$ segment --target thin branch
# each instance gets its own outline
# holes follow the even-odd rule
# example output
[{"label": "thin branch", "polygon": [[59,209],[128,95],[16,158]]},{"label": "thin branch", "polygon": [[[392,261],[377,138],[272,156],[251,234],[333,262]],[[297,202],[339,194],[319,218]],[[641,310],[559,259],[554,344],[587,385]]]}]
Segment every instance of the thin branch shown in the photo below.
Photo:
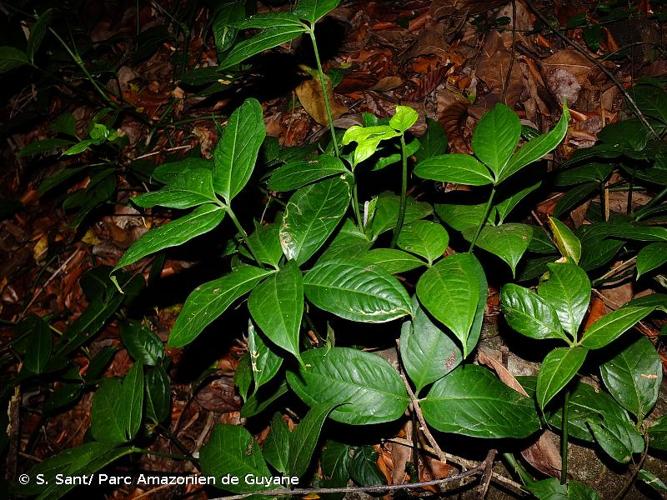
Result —
[{"label": "thin branch", "polygon": [[487,466],[486,467],[481,479],[480,484],[478,488],[478,492],[479,498],[485,498],[489,488],[492,477],[493,468],[493,464],[495,460],[497,454],[497,450],[493,449],[488,451],[488,453],[483,463]]}]

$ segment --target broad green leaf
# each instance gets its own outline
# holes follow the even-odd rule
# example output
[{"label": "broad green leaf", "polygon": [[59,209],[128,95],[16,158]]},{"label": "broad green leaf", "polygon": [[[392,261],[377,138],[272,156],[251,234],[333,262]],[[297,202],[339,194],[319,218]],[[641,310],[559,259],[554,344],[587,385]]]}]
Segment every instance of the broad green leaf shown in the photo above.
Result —
[{"label": "broad green leaf", "polygon": [[[263,338],[255,329],[251,321],[249,321],[248,330],[248,348],[250,369],[254,383],[253,395],[257,393],[258,389],[273,379],[280,369],[283,362],[283,358],[272,351]],[[245,391],[247,394],[250,385],[244,380],[243,382]]]},{"label": "broad green leaf", "polygon": [[501,301],[503,313],[508,324],[516,331],[527,337],[537,339],[557,338],[565,340],[566,336],[562,330],[556,310],[543,298],[530,290],[514,284],[510,283],[503,286],[501,292]]},{"label": "broad green leaf", "polygon": [[599,184],[591,182],[575,186],[567,192],[558,200],[553,213],[555,217],[560,217],[590,198],[594,193],[599,192]]},{"label": "broad green leaf", "polygon": [[425,386],[443,377],[459,365],[462,360],[462,353],[450,337],[433,323],[413,298],[414,319],[404,322],[401,328],[400,345],[400,353],[402,362],[408,375],[414,384],[417,392],[421,391]]},{"label": "broad green leaf", "polygon": [[175,178],[173,181],[161,190],[140,195],[131,200],[140,207],[147,208],[158,205],[170,208],[184,209],[211,202],[216,203],[217,201],[213,187],[212,172],[207,169],[191,169]]},{"label": "broad green leaf", "polygon": [[372,446],[365,445],[360,447],[355,447],[353,456],[348,465],[349,477],[356,483],[363,486],[378,486],[383,485],[387,482],[384,476],[378,469],[378,454]]},{"label": "broad green leaf", "polygon": [[293,26],[283,26],[267,29],[249,39],[245,40],[235,45],[227,54],[220,64],[219,69],[225,69],[236,65],[253,56],[292,40],[303,34],[306,30],[306,26]]},{"label": "broad green leaf", "polygon": [[254,98],[245,99],[243,104],[232,113],[214,152],[215,167],[213,171],[213,184],[215,191],[223,197],[228,204],[246,185],[253,171],[259,150],[266,134],[261,104]]},{"label": "broad green leaf", "polygon": [[288,260],[294,260],[300,265],[306,262],[325,242],[332,234],[347,210],[351,196],[351,188],[349,176],[340,176],[307,186],[295,192],[287,203],[280,228],[279,233],[280,240],[283,251]]},{"label": "broad green leaf", "polygon": [[381,268],[358,261],[348,260],[331,260],[317,265],[304,276],[304,285],[306,296],[311,303],[324,310],[346,319],[359,322],[382,323],[396,319],[412,313],[412,309],[410,299],[405,289],[399,281]]},{"label": "broad green leaf", "polygon": [[596,227],[599,236],[618,238],[639,241],[657,241],[662,242],[667,241],[667,227],[654,226],[623,222],[619,223],[615,223],[601,224]]},{"label": "broad green leaf", "polygon": [[476,156],[494,172],[496,179],[500,179],[501,173],[505,168],[517,145],[521,134],[521,123],[515,112],[507,106],[499,103],[482,117],[474,130],[471,145]]},{"label": "broad green leaf", "polygon": [[649,412],[657,400],[662,380],[662,366],[660,357],[652,343],[645,336],[641,336],[609,360],[600,365],[600,373],[607,388],[615,399],[627,410],[642,420]]},{"label": "broad green leaf", "polygon": [[392,274],[397,274],[407,272],[426,265],[424,261],[406,252],[400,250],[387,248],[377,248],[370,251],[361,257],[363,261],[377,266]]},{"label": "broad green leaf", "polygon": [[660,242],[656,242],[648,245],[640,250],[637,256],[637,260],[636,264],[637,270],[637,279],[642,275],[659,268],[667,262],[667,243]]},{"label": "broad green leaf", "polygon": [[[495,255],[509,265],[514,276],[516,273],[516,267],[527,249],[531,239],[533,230],[531,226],[525,224],[513,223],[507,223],[499,226],[492,226],[486,225],[480,233],[476,243],[477,246]],[[471,242],[477,228],[469,228],[462,232],[465,239]]]},{"label": "broad green leaf", "polygon": [[425,258],[431,264],[443,255],[449,242],[449,237],[446,231],[440,224],[429,221],[420,220],[403,226],[399,235],[397,242],[398,247],[404,250],[415,254]]},{"label": "broad green leaf", "polygon": [[136,262],[144,257],[164,249],[180,245],[196,237],[211,231],[222,222],[225,212],[220,206],[212,204],[206,204],[198,207],[190,213],[164,225],[151,230],[146,233],[134,243],[130,247],[124,254],[113,269],[114,271]]},{"label": "broad green leaf", "polygon": [[436,213],[441,220],[454,229],[461,232],[470,227],[478,227],[483,218],[486,211],[486,203],[471,205],[447,204],[436,204],[435,209]]},{"label": "broad green leaf", "polygon": [[[37,140],[30,143],[21,149],[18,154],[19,157],[28,157],[42,154],[53,153],[58,150],[73,144],[73,141],[69,139],[53,138],[48,139]],[[40,185],[40,192],[45,192],[46,190],[41,187],[44,184],[50,181],[48,177]],[[72,168],[66,169],[64,171],[75,173],[78,169]]]},{"label": "broad green leaf", "polygon": [[26,336],[21,339],[20,345],[17,343],[14,347],[23,354],[23,368],[34,374],[41,374],[46,370],[53,350],[53,343],[52,334],[48,322],[43,319],[36,316],[31,316],[22,322],[22,327],[28,332]]},{"label": "broad green leaf", "polygon": [[581,347],[572,347],[570,348],[557,348],[549,352],[542,363],[537,380],[537,401],[541,409],[544,409],[547,404],[574,378],[586,359],[588,350]]},{"label": "broad green leaf", "polygon": [[495,209],[498,216],[498,224],[502,224],[509,215],[522,200],[541,186],[541,181],[540,181],[506,197],[500,202],[495,205]]},{"label": "broad green leaf", "polygon": [[447,154],[431,157],[417,164],[414,170],[414,174],[421,178],[441,182],[445,182],[461,184],[473,186],[481,186],[488,185],[493,183],[493,178],[488,169],[481,163],[472,156],[464,154],[453,153],[455,154]]},{"label": "broad green leaf", "polygon": [[[395,227],[398,216],[400,200],[399,196],[388,193],[382,193],[378,198],[373,219],[370,225],[370,236],[373,241],[381,234]],[[409,224],[417,220],[423,219],[433,212],[432,208],[428,203],[415,201],[412,197],[407,197],[404,224]]]},{"label": "broad green leaf", "polygon": [[[402,155],[399,151],[385,156],[381,156],[372,168],[371,171],[378,171],[395,164],[397,164],[402,160]],[[414,139],[405,145],[405,156],[408,157],[412,156],[419,150],[421,145],[418,139]],[[396,149],[400,150],[400,145],[395,145]]]},{"label": "broad green leaf", "polygon": [[363,127],[356,125],[347,129],[342,139],[341,144],[345,146],[353,142],[358,143],[353,154],[353,168],[360,163],[371,157],[376,152],[381,141],[388,140],[401,135],[401,134],[388,125],[379,125],[367,127]]},{"label": "broad green leaf", "polygon": [[314,160],[307,160],[291,162],[284,165],[276,169],[272,172],[268,182],[268,188],[273,191],[281,192],[295,190],[319,180],[339,174],[345,174],[347,170],[341,160],[329,155],[322,155]]},{"label": "broad green leaf", "polygon": [[276,412],[272,417],[269,435],[264,444],[263,449],[263,456],[267,462],[279,472],[285,474],[288,472],[288,467],[290,451],[290,432],[286,423],[283,419],[280,413]]},{"label": "broad green leaf", "polygon": [[448,146],[446,134],[441,124],[437,121],[427,117],[427,131],[420,139],[421,148],[415,153],[416,159],[418,163],[434,156],[445,154]]},{"label": "broad green leaf", "polygon": [[475,365],[463,365],[435,383],[425,399],[420,404],[427,423],[439,431],[474,437],[489,438],[522,438],[531,435],[541,427],[533,401],[510,388],[497,379],[489,370]]},{"label": "broad green leaf", "polygon": [[613,170],[612,165],[605,163],[592,162],[587,164],[566,170],[558,171],[555,180],[555,186],[569,186],[593,182],[597,184],[604,182]]},{"label": "broad green leaf", "polygon": [[304,299],[303,282],[301,272],[294,261],[289,261],[284,268],[268,277],[253,289],[248,300],[248,308],[253,319],[268,338],[275,344],[292,354],[300,361],[299,347],[300,327],[303,313]]},{"label": "broad green leaf", "polygon": [[289,448],[290,449],[288,470],[291,475],[299,477],[303,476],[310,465],[312,457],[318,442],[322,428],[326,419],[333,409],[335,405],[331,404],[313,406],[291,434]]},{"label": "broad green leaf", "polygon": [[591,292],[591,283],[586,273],[579,266],[569,263],[556,263],[548,264],[549,274],[549,279],[540,283],[538,289],[538,293],[547,303],[553,307],[557,314],[562,327],[575,339],[581,323],[588,309]]},{"label": "broad green leaf", "polygon": [[0,75],[23,65],[29,64],[29,59],[26,53],[23,51],[11,46],[0,46]]},{"label": "broad green leaf", "polygon": [[241,417],[248,418],[257,415],[261,413],[272,405],[283,396],[287,394],[289,390],[286,380],[284,378],[275,390],[269,393],[251,395],[245,402],[240,412]]},{"label": "broad green leaf", "polygon": [[569,109],[564,105],[562,114],[557,124],[552,130],[529,141],[518,150],[512,157],[503,169],[501,173],[498,177],[498,182],[502,182],[526,166],[538,160],[557,147],[566,135],[570,116]]},{"label": "broad green leaf", "polygon": [[301,19],[314,23],[326,15],[331,11],[337,7],[341,0],[300,0],[293,12],[295,16],[299,17]]},{"label": "broad green leaf", "polygon": [[314,349],[304,352],[302,356],[307,368],[301,368],[298,373],[289,371],[287,375],[288,382],[293,391],[309,406],[326,405],[337,405],[331,413],[330,418],[335,421],[355,425],[364,425],[394,421],[401,418],[408,405],[409,400],[405,387],[396,370],[386,360],[375,354],[364,352],[349,348],[335,347]]},{"label": "broad green leaf", "polygon": [[351,447],[346,444],[331,440],[327,440],[323,448],[320,458],[320,462],[323,474],[323,478],[321,483],[323,487],[344,487],[350,478],[349,468],[351,460]]},{"label": "broad green leaf", "polygon": [[631,92],[642,112],[667,124],[667,95],[662,87],[656,85],[642,84],[634,87]]},{"label": "broad green leaf", "polygon": [[597,442],[604,451],[613,459],[620,463],[629,463],[633,454],[640,453],[644,450],[644,441],[641,434],[632,426],[629,426],[624,423],[615,421],[605,421],[603,425],[594,421],[589,421],[588,424]]},{"label": "broad green leaf", "polygon": [[[279,237],[279,226],[276,222],[268,225],[260,225],[256,223],[256,229],[248,238],[249,243],[254,250],[258,258],[262,263],[277,267],[283,255]],[[241,251],[251,260],[252,256],[244,247]]]},{"label": "broad green leaf", "polygon": [[205,159],[200,157],[189,157],[176,161],[169,162],[158,166],[152,172],[151,177],[156,180],[163,183],[168,184],[180,177],[186,175],[190,171],[199,169],[203,169],[212,171],[214,167],[214,161]]},{"label": "broad green leaf", "polygon": [[235,28],[242,29],[254,28],[257,29],[265,29],[283,27],[296,27],[303,26],[299,18],[290,12],[267,12],[258,14],[242,19],[234,24]]},{"label": "broad green leaf", "polygon": [[171,414],[171,398],[170,379],[163,366],[159,365],[160,366],[150,367],[145,370],[145,376],[144,380],[145,390],[145,405],[146,417],[155,423],[160,423],[165,421]]},{"label": "broad green leaf", "polygon": [[404,133],[417,122],[419,115],[412,107],[397,105],[395,113],[389,120],[389,126],[402,133]]},{"label": "broad green leaf", "polygon": [[472,329],[480,302],[486,303],[486,290],[480,294],[480,284],[485,278],[484,271],[475,257],[471,254],[460,253],[446,257],[425,272],[418,281],[416,290],[418,298],[427,311],[451,330],[461,343],[465,358],[469,353],[467,341]]},{"label": "broad green leaf", "polygon": [[54,132],[76,138],[77,134],[76,127],[76,120],[71,112],[64,112],[57,117],[50,125],[50,127]]},{"label": "broad green leaf", "polygon": [[648,430],[649,443],[652,448],[660,450],[667,451],[667,415],[663,415],[651,424]]},{"label": "broad green leaf", "polygon": [[27,54],[30,61],[34,62],[34,58],[40,47],[47,31],[50,22],[52,17],[53,9],[48,9],[41,14],[33,25],[30,30],[30,34],[27,45]]},{"label": "broad green leaf", "polygon": [[635,118],[631,118],[606,125],[598,134],[598,140],[603,143],[618,145],[622,146],[624,154],[629,155],[634,151],[640,151],[645,148],[649,137],[649,133],[640,120]]},{"label": "broad green leaf", "polygon": [[599,500],[599,496],[596,492],[586,485],[582,483],[573,480],[569,480],[567,484],[561,484],[558,478],[550,478],[539,481],[531,482],[525,485],[525,488],[539,500]]},{"label": "broad green leaf", "polygon": [[133,359],[147,366],[155,366],[165,357],[163,343],[158,336],[140,323],[135,321],[129,321],[121,326],[121,339],[128,352]]},{"label": "broad green leaf", "polygon": [[550,217],[549,222],[555,242],[562,256],[578,264],[581,257],[582,247],[580,240],[577,237],[566,225],[557,219]]},{"label": "broad green leaf", "polygon": [[580,344],[589,349],[598,349],[604,347],[612,342],[647,316],[654,310],[654,307],[641,307],[625,306],[606,315],[594,322],[584,333]]},{"label": "broad green leaf", "polygon": [[[222,55],[233,46],[235,40],[239,29],[234,25],[246,18],[246,9],[245,2],[241,0],[236,0],[217,5],[215,11],[215,16],[212,23],[212,30],[218,55]],[[217,74],[217,68],[213,71]],[[183,76],[180,81],[184,81]],[[201,69],[210,69],[208,68],[198,68]]]},{"label": "broad green leaf", "polygon": [[[260,449],[253,437],[244,427],[227,424],[219,424],[214,427],[208,442],[200,449],[200,461],[202,473],[207,476],[217,477],[216,487],[235,493],[241,493],[259,491],[268,487],[264,485],[250,484],[244,479],[247,474],[258,478],[269,478],[271,474],[265,462]],[[239,484],[221,484],[219,479],[228,474],[239,479]]]},{"label": "broad green leaf", "polygon": [[637,478],[657,492],[667,494],[667,485],[654,474],[646,469],[640,469]]},{"label": "broad green leaf", "polygon": [[249,392],[253,381],[253,372],[250,359],[250,352],[243,355],[240,359],[234,374],[234,382],[243,401],[247,401]]},{"label": "broad green leaf", "polygon": [[372,244],[368,238],[357,226],[352,220],[347,218],[337,231],[335,236],[317,261],[318,264],[331,260],[364,258]]},{"label": "broad green leaf", "polygon": [[227,308],[236,300],[247,293],[255,287],[257,283],[272,272],[267,270],[249,266],[241,266],[235,271],[222,277],[199,286],[189,295],[173,327],[168,343],[169,347],[183,347],[191,342],[211,323],[224,313]]}]

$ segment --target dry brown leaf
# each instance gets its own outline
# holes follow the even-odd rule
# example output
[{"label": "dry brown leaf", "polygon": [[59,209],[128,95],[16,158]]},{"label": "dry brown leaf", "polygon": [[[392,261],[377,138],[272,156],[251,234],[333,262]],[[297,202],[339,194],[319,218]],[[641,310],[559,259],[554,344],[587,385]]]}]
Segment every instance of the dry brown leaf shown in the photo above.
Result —
[{"label": "dry brown leaf", "polygon": [[[320,125],[328,125],[326,109],[324,103],[324,94],[319,79],[311,78],[301,83],[296,89],[297,96],[300,102],[309,115]],[[331,104],[331,112],[334,120],[344,113],[348,111],[346,107],[336,102],[333,97],[333,93],[329,90],[329,101]],[[327,82],[327,86],[330,90],[330,82]]]}]

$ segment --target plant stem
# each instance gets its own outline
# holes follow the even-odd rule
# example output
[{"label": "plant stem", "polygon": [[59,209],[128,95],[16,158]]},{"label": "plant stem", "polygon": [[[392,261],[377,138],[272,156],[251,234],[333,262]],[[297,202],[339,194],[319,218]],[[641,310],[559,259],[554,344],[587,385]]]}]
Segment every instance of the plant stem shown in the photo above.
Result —
[{"label": "plant stem", "polygon": [[331,108],[331,104],[329,100],[329,89],[326,77],[323,70],[321,62],[318,48],[315,33],[315,25],[313,22],[308,32],[312,41],[313,51],[315,56],[319,77],[323,93],[323,99],[331,135],[336,157],[340,157],[340,153],[333,122],[333,117]]},{"label": "plant stem", "polygon": [[635,214],[635,220],[637,221],[641,220],[644,213],[662,201],[667,195],[667,187],[666,187],[661,191],[651,200],[639,210]]},{"label": "plant stem", "polygon": [[365,230],[359,207],[358,190],[356,179],[356,176],[353,188],[352,197],[353,210],[356,218],[359,229],[365,234]]},{"label": "plant stem", "polygon": [[240,223],[234,212],[230,206],[225,205],[225,209],[235,226],[241,235],[243,240],[251,254],[253,258],[260,267],[264,267],[253,247],[250,243],[248,235]]},{"label": "plant stem", "polygon": [[570,395],[569,390],[565,392],[562,413],[561,438],[561,456],[562,460],[561,465],[561,473],[560,484],[567,484],[568,458],[568,446],[569,436],[568,432],[569,430],[568,426],[569,412],[569,397]]},{"label": "plant stem", "polygon": [[489,216],[493,201],[495,197],[496,191],[495,184],[491,192],[485,208],[483,217],[476,231],[472,240],[469,248],[468,253],[472,253],[473,250],[481,232],[486,223]]},{"label": "plant stem", "polygon": [[399,212],[390,247],[393,248],[395,247],[404,222],[406,206],[407,180],[407,159],[405,139],[404,133],[400,137],[401,148],[402,166],[401,189]]}]

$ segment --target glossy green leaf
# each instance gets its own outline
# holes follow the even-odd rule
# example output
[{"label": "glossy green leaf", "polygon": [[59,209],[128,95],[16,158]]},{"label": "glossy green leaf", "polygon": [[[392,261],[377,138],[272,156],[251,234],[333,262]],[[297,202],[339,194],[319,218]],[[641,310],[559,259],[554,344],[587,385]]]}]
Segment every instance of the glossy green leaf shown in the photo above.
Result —
[{"label": "glossy green leaf", "polygon": [[660,242],[656,242],[648,245],[640,250],[637,256],[637,260],[636,264],[637,270],[637,278],[662,266],[667,262],[667,243]]},{"label": "glossy green leaf", "polygon": [[314,23],[326,15],[331,11],[337,7],[341,0],[300,0],[293,12],[295,16],[299,17],[301,19]]},{"label": "glossy green leaf", "polygon": [[497,179],[505,167],[518,143],[521,132],[521,126],[519,118],[513,110],[507,106],[499,103],[482,117],[474,130],[471,145],[475,155],[491,169]]},{"label": "glossy green leaf", "polygon": [[404,250],[415,254],[425,258],[430,264],[442,256],[449,242],[449,237],[446,231],[441,225],[434,222],[421,220],[403,226],[399,235],[397,242],[398,247]]},{"label": "glossy green leaf", "polygon": [[293,355],[300,361],[299,347],[300,327],[303,313],[304,299],[303,282],[301,272],[294,261],[290,261],[278,272],[272,274],[254,288],[248,300],[248,307],[253,319],[264,333],[272,342]]},{"label": "glossy green leaf", "polygon": [[540,282],[538,289],[538,293],[547,303],[553,307],[557,314],[562,327],[575,339],[581,323],[588,309],[591,293],[591,283],[586,273],[579,267],[571,263],[548,263],[549,275],[548,280]]},{"label": "glossy green leaf", "polygon": [[418,392],[426,386],[445,376],[462,362],[462,353],[450,337],[433,323],[418,304],[413,298],[414,319],[404,322],[401,328],[400,345],[400,353],[403,366]]},{"label": "glossy green leaf", "polygon": [[[271,477],[271,474],[265,462],[260,449],[253,437],[244,427],[226,424],[219,424],[214,427],[208,442],[200,449],[200,462],[203,475],[218,477],[217,487],[235,493],[255,492],[266,488],[267,486],[255,484],[263,478]],[[220,484],[219,479],[228,474],[239,479],[239,484]],[[248,475],[258,478],[253,485],[243,479]]]},{"label": "glossy green leaf", "polygon": [[306,26],[288,25],[267,29],[256,35],[235,45],[227,54],[220,64],[218,69],[225,69],[238,64],[251,57],[269,49],[273,48],[290,41],[298,37],[306,31]]},{"label": "glossy green leaf", "polygon": [[498,224],[502,224],[509,215],[518,205],[521,201],[541,186],[542,182],[540,181],[527,187],[506,197],[496,204],[494,208],[498,216]]},{"label": "glossy green leaf", "polygon": [[295,27],[302,26],[301,20],[290,12],[265,12],[248,17],[245,17],[238,22],[234,23],[234,26],[239,29],[247,29],[251,28],[258,29],[263,29],[283,27]]},{"label": "glossy green leaf", "polygon": [[335,405],[328,404],[313,406],[291,434],[289,448],[290,449],[289,458],[288,470],[291,475],[299,477],[303,476],[310,465],[312,457],[318,442],[325,421],[333,409]]},{"label": "glossy green leaf", "polygon": [[158,336],[140,323],[135,321],[128,321],[121,327],[121,337],[123,344],[132,358],[136,361],[148,366],[155,366],[165,357],[163,344]]},{"label": "glossy green leaf", "polygon": [[[374,216],[370,225],[370,236],[373,241],[381,234],[395,227],[397,221],[400,201],[400,197],[389,193],[382,193],[378,198]],[[409,224],[417,220],[423,219],[433,212],[432,208],[428,203],[415,201],[412,197],[408,197],[406,201],[406,209],[405,213],[404,224]]]},{"label": "glossy green leaf", "polygon": [[357,145],[353,154],[353,167],[371,157],[377,150],[380,142],[397,137],[402,134],[387,125],[378,125],[366,127],[355,125],[346,130],[340,143],[344,146],[356,141]]},{"label": "glossy green leaf", "polygon": [[363,261],[377,266],[392,274],[397,274],[410,271],[426,265],[424,261],[408,253],[401,250],[386,248],[378,248],[369,251],[361,257]]},{"label": "glossy green leaf", "polygon": [[612,165],[605,163],[592,162],[574,168],[558,171],[555,180],[556,186],[569,186],[593,182],[598,184],[606,180],[613,170]]},{"label": "glossy green leaf", "polygon": [[[217,51],[220,56],[232,47],[236,38],[239,28],[234,25],[246,18],[246,10],[244,1],[240,0],[236,0],[217,5],[215,11],[215,16],[211,25]],[[193,78],[191,77],[186,80],[188,83],[192,82]],[[181,75],[181,81],[185,80]],[[200,69],[210,69],[208,68],[197,68]]]},{"label": "glossy green leaf", "polygon": [[346,444],[331,440],[327,440],[321,453],[320,460],[323,476],[321,483],[323,487],[344,487],[350,478],[349,468],[351,460],[351,447]]},{"label": "glossy green leaf", "polygon": [[493,177],[487,168],[481,163],[470,155],[454,153],[455,154],[447,154],[431,157],[417,164],[414,170],[414,174],[421,178],[441,182],[445,182],[461,184],[473,186],[481,186],[488,185],[493,183]]},{"label": "glossy green leaf", "polygon": [[[517,266],[521,258],[528,248],[532,235],[533,230],[531,226],[525,224],[511,223],[507,223],[499,226],[492,226],[486,225],[480,233],[476,243],[477,246],[495,255],[509,265],[512,271],[515,276]],[[462,233],[465,239],[471,242],[476,232],[476,228],[468,228]]]},{"label": "glossy green leaf", "polygon": [[[249,360],[251,376],[254,381],[254,389],[252,395],[256,394],[260,387],[271,381],[279,371],[283,363],[283,357],[272,351],[263,338],[255,329],[252,323],[249,320],[248,331],[248,352],[250,356]],[[243,387],[246,394],[249,389],[249,382],[243,380]],[[248,399],[244,396],[244,400]]]},{"label": "glossy green leaf", "polygon": [[253,289],[259,281],[271,273],[271,271],[250,266],[241,266],[235,271],[222,277],[199,286],[189,295],[173,327],[168,343],[172,347],[182,347],[193,341],[206,327],[220,316],[233,302]]},{"label": "glossy green leaf", "polygon": [[483,218],[486,211],[486,203],[471,205],[447,204],[436,204],[435,209],[436,213],[441,220],[454,229],[461,232],[471,227],[478,227]]},{"label": "glossy green leaf", "polygon": [[330,415],[332,420],[353,425],[363,425],[395,421],[401,418],[408,405],[409,401],[404,385],[397,372],[386,360],[377,355],[348,348],[334,347],[309,350],[301,354],[307,367],[297,372],[287,372],[287,379],[292,390],[305,402],[310,406],[331,404],[336,406]]},{"label": "glossy green leaf", "polygon": [[317,261],[318,264],[331,260],[348,259],[362,259],[367,253],[372,244],[368,238],[349,217],[337,230],[335,236]]},{"label": "glossy green leaf", "polygon": [[577,481],[569,480],[567,484],[561,484],[558,478],[550,478],[539,481],[531,482],[525,485],[525,488],[539,500],[599,500],[599,495],[592,489],[586,485]]},{"label": "glossy green leaf", "polygon": [[359,447],[355,447],[353,456],[348,465],[348,469],[351,479],[356,483],[362,486],[378,486],[383,485],[387,482],[384,476],[378,469],[378,454],[372,446],[368,445]]},{"label": "glossy green leaf", "polygon": [[404,133],[417,122],[419,115],[412,107],[398,105],[396,108],[395,113],[389,120],[389,126],[402,133]]},{"label": "glossy green leaf", "polygon": [[170,379],[162,365],[146,368],[144,381],[145,389],[145,403],[146,417],[156,423],[164,422],[171,414],[171,402]]},{"label": "glossy green leaf", "polygon": [[29,64],[29,59],[26,53],[23,51],[11,46],[0,46],[0,75],[23,65]]},{"label": "glossy green leaf", "polygon": [[654,474],[646,469],[640,469],[637,478],[657,492],[667,494],[667,485]]},{"label": "glossy green leaf", "polygon": [[191,169],[175,178],[173,181],[161,190],[140,195],[132,199],[135,204],[146,209],[157,205],[170,208],[182,209],[189,208],[206,203],[215,202],[217,201],[213,187],[212,172],[207,169]]},{"label": "glossy green leaf", "polygon": [[544,409],[547,404],[574,378],[586,359],[588,350],[581,347],[572,347],[570,348],[557,348],[549,352],[542,363],[537,380],[537,401],[541,409]]},{"label": "glossy green leaf", "polygon": [[420,404],[427,423],[439,431],[474,437],[489,438],[522,438],[531,435],[541,427],[532,399],[522,395],[505,385],[488,370],[477,365],[463,365],[435,383],[425,399]]},{"label": "glossy green leaf", "polygon": [[594,421],[589,421],[588,424],[597,442],[604,451],[612,458],[620,463],[629,463],[633,454],[640,453],[644,450],[644,441],[641,434],[634,428],[623,423],[614,421],[605,421],[603,425]]},{"label": "glossy green leaf", "polygon": [[246,185],[253,171],[259,150],[266,134],[263,116],[262,105],[255,99],[251,98],[245,100],[243,104],[232,113],[214,152],[215,167],[213,171],[213,184],[215,191],[219,194],[229,203]]},{"label": "glossy green leaf", "polygon": [[418,163],[434,156],[445,154],[448,146],[447,137],[442,125],[437,121],[427,117],[427,130],[425,134],[419,138],[421,146],[419,150],[414,154]]},{"label": "glossy green leaf", "polygon": [[599,184],[591,182],[575,186],[563,195],[558,201],[553,212],[555,217],[560,217],[590,198],[595,193],[599,192]]},{"label": "glossy green leaf", "polygon": [[555,242],[562,256],[572,261],[577,264],[581,258],[582,246],[580,241],[574,233],[562,222],[550,216],[549,222]]},{"label": "glossy green leaf", "polygon": [[641,336],[636,340],[600,366],[600,373],[607,388],[615,399],[627,410],[640,419],[644,418],[650,411],[657,400],[662,380],[662,366],[660,357],[652,343],[645,336]]},{"label": "glossy green leaf", "polygon": [[503,286],[501,292],[501,301],[503,313],[508,324],[516,331],[527,337],[537,339],[556,338],[567,339],[561,327],[556,310],[543,298],[530,290],[514,284],[510,283]]},{"label": "glossy green leaf", "polygon": [[198,207],[190,213],[164,225],[158,227],[147,232],[134,243],[130,247],[123,255],[114,268],[114,271],[123,267],[134,263],[146,256],[165,249],[180,245],[196,237],[211,231],[222,222],[225,212],[219,205],[206,204]]},{"label": "glossy green leaf", "polygon": [[648,429],[649,444],[652,448],[660,450],[667,451],[667,415],[664,415],[654,421]]},{"label": "glossy green leaf", "polygon": [[327,261],[316,266],[304,276],[304,288],[308,300],[318,307],[343,318],[360,322],[381,323],[390,321],[412,313],[410,299],[405,289],[398,280],[379,267],[348,259]]},{"label": "glossy green leaf", "polygon": [[290,449],[290,438],[291,434],[287,425],[280,413],[276,412],[273,416],[271,422],[271,429],[269,435],[264,444],[263,449],[263,456],[269,464],[279,472],[284,474],[288,472]]},{"label": "glossy green leaf", "polygon": [[168,184],[174,181],[179,177],[187,175],[189,171],[203,169],[212,171],[214,167],[214,161],[199,157],[187,157],[177,161],[168,162],[158,166],[152,172],[151,177],[156,180],[163,183]]},{"label": "glossy green leaf", "polygon": [[417,295],[420,301],[427,311],[451,330],[461,343],[465,357],[470,353],[467,343],[476,315],[479,303],[486,303],[486,289],[481,294],[480,283],[485,280],[484,271],[475,257],[471,254],[462,253],[448,256],[426,271],[419,280],[417,286]]},{"label": "glossy green leaf", "polygon": [[612,342],[647,316],[654,310],[654,307],[641,307],[625,306],[606,315],[594,322],[584,333],[580,344],[589,349],[598,349],[604,347]]},{"label": "glossy green leaf", "polygon": [[347,170],[341,160],[329,155],[321,155],[316,159],[291,162],[281,166],[273,171],[268,181],[268,188],[273,191],[281,192],[295,190],[319,180],[339,174],[345,174]]},{"label": "glossy green leaf", "polygon": [[540,159],[559,145],[567,133],[570,115],[569,110],[564,104],[562,114],[558,122],[552,130],[529,141],[518,150],[512,157],[503,169],[498,179],[499,182],[506,180],[526,166]]},{"label": "glossy green leaf", "polygon": [[[256,223],[256,229],[248,238],[250,244],[254,250],[258,258],[262,263],[277,267],[283,255],[279,237],[279,226],[276,222],[268,225],[260,225]],[[243,247],[242,252],[247,258],[252,259],[252,255]]]}]

